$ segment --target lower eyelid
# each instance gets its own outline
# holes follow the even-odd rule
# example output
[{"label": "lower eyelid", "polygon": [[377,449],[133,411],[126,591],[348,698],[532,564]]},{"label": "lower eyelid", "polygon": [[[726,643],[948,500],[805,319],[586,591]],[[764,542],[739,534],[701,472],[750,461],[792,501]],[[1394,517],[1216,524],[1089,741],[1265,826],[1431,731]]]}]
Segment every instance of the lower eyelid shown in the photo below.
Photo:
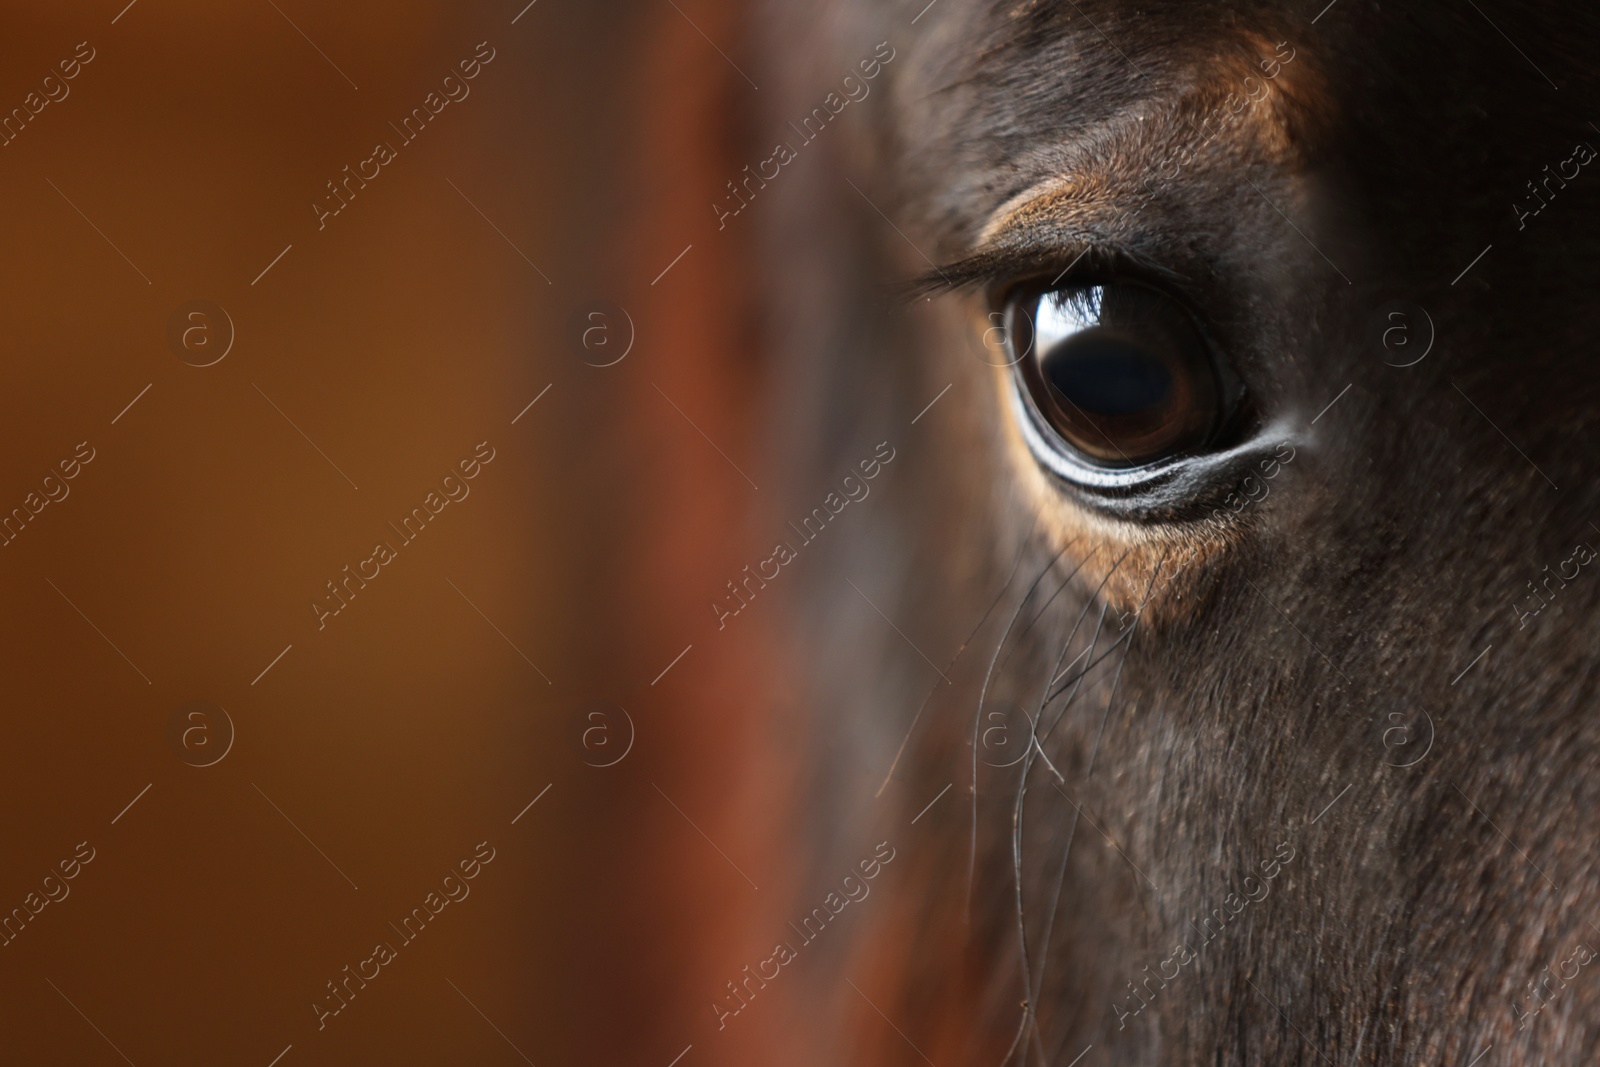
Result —
[{"label": "lower eyelid", "polygon": [[1191,522],[1204,519],[1210,512],[1208,502],[1214,507],[1245,478],[1253,476],[1263,458],[1276,458],[1287,444],[1292,452],[1295,435],[1286,420],[1266,427],[1243,442],[1221,452],[1172,459],[1133,469],[1103,469],[1078,462],[1051,444],[1021,392],[1021,386],[1014,375],[1006,375],[1012,419],[1033,459],[1060,483],[1080,506],[1139,522]]}]

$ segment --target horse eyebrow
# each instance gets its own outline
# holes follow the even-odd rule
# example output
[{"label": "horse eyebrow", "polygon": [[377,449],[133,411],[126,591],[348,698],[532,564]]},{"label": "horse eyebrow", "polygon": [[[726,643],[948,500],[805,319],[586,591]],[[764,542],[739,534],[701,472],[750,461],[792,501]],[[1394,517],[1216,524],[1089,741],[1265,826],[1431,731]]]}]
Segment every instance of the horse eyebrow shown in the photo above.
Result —
[{"label": "horse eyebrow", "polygon": [[[901,288],[907,302],[934,295],[1028,278],[1053,278],[1053,286],[1076,267],[1083,274],[1119,269],[1157,277],[1178,277],[1139,249],[1150,245],[1153,236],[1133,223],[1152,199],[1148,183],[1161,147],[1185,146],[1201,135],[1192,121],[1178,112],[1147,114],[1151,100],[1137,100],[1092,129],[1068,140],[1070,156],[1057,171],[1034,181],[989,211],[969,253],[912,279]],[[1141,169],[1136,163],[1142,157],[1152,158],[1151,166]]]},{"label": "horse eyebrow", "polygon": [[[1159,261],[1160,228],[1140,221],[1144,209],[1169,195],[1180,194],[1185,182],[1211,171],[1223,157],[1292,169],[1298,153],[1286,125],[1292,96],[1275,77],[1255,77],[1247,65],[1213,70],[1211,79],[1186,86],[1176,97],[1138,96],[1061,144],[1065,156],[1051,173],[1041,176],[994,208],[981,226],[971,252],[907,283],[906,291],[912,298],[1025,277],[1067,273],[1081,257],[1089,271],[1122,268],[1147,276],[1181,282],[1185,276]],[[1227,111],[1238,119],[1218,118],[1226,102],[1236,98],[1229,90],[1251,77],[1268,86],[1260,101]]]}]

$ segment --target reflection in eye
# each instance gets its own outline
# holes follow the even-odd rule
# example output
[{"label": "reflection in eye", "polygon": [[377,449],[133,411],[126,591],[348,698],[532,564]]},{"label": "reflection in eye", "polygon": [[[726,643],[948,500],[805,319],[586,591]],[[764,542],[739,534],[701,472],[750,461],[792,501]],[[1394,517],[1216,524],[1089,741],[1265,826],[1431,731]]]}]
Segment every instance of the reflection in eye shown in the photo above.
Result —
[{"label": "reflection in eye", "polygon": [[1223,420],[1221,391],[1210,355],[1189,315],[1173,300],[1144,285],[1122,284],[1071,287],[1019,293],[1008,306],[1017,371],[1038,413],[1064,446],[1095,466],[1134,467],[1204,446]]}]

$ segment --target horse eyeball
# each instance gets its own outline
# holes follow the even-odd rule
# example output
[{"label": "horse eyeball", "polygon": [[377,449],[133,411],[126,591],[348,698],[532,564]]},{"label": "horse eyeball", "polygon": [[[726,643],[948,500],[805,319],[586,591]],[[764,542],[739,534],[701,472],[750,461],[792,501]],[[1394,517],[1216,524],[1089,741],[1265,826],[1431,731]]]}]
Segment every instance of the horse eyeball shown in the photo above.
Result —
[{"label": "horse eyeball", "polygon": [[1140,284],[1103,284],[1020,291],[1007,300],[1008,338],[1014,367],[1034,408],[1062,445],[1091,466],[1131,468],[1202,449],[1213,439],[1224,420],[1223,392],[1212,357],[1191,316],[1173,298]]}]

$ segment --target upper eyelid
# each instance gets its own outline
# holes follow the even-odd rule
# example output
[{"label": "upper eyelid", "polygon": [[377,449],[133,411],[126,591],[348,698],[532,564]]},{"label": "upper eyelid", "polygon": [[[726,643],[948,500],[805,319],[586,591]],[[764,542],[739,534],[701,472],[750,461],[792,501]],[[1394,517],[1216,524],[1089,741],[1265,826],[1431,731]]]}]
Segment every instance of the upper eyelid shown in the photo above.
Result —
[{"label": "upper eyelid", "polygon": [[1137,277],[1151,281],[1162,280],[1181,287],[1187,280],[1183,274],[1159,262],[1113,243],[1070,240],[1019,246],[1009,240],[944,265],[911,280],[906,286],[907,301],[948,292],[1031,280],[1050,283],[1047,288],[1071,283],[1074,278],[1120,275]]},{"label": "upper eyelid", "polygon": [[[939,293],[1036,277],[1049,278],[1075,269],[1079,274],[1122,272],[1175,282],[1183,280],[1179,273],[1131,247],[1127,236],[1098,225],[1093,217],[1062,218],[1051,209],[1060,198],[1063,181],[1058,178],[1037,184],[998,207],[981,231],[973,251],[951,263],[939,265],[911,282],[909,288],[915,299]],[[1113,210],[1104,221],[1111,224],[1125,223],[1134,216]]]},{"label": "upper eyelid", "polygon": [[907,298],[913,300],[936,294],[990,285],[1035,274],[1041,274],[1050,269],[1062,270],[1080,258],[1088,261],[1093,253],[1093,246],[1073,248],[1068,246],[1025,251],[1003,248],[978,251],[961,259],[937,266],[907,283]]}]

